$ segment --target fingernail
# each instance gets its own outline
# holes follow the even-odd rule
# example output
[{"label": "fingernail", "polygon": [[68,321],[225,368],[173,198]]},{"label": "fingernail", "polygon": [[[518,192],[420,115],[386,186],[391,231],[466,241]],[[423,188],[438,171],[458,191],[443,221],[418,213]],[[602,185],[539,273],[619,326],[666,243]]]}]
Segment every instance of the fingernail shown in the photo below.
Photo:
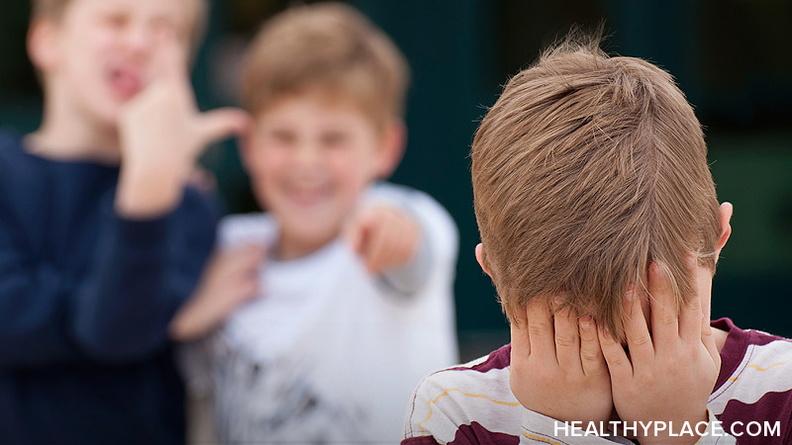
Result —
[{"label": "fingernail", "polygon": [[660,268],[658,263],[656,262],[651,262],[649,266],[650,272],[650,273],[654,275],[658,275],[660,272]]},{"label": "fingernail", "polygon": [[584,316],[579,319],[580,324],[585,328],[591,328],[592,324],[592,318],[589,316]]},{"label": "fingernail", "polygon": [[553,298],[553,302],[556,307],[561,306],[564,302],[563,298],[560,296],[556,296]]}]

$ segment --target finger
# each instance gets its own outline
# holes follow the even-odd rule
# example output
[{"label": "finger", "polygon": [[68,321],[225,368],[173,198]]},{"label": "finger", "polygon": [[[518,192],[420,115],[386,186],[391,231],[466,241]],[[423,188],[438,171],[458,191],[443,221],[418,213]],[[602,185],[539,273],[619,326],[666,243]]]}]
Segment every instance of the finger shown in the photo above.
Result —
[{"label": "finger", "polygon": [[244,287],[253,288],[250,292],[258,294],[260,282],[261,282],[260,268],[265,258],[264,252],[267,250],[262,247],[255,245],[248,245],[237,255],[238,261],[235,265],[235,269],[231,273],[229,281],[232,282],[246,283]]},{"label": "finger", "polygon": [[387,249],[388,233],[385,226],[385,222],[380,220],[369,230],[369,241],[366,246],[364,254],[365,262],[370,273],[376,274],[382,272],[382,266],[384,262]]},{"label": "finger", "polygon": [[627,342],[632,362],[634,368],[643,365],[650,365],[652,359],[654,355],[654,350],[644,314],[635,289],[629,289],[624,298],[624,325]]},{"label": "finger", "polygon": [[267,250],[265,246],[258,244],[243,244],[229,249],[224,252],[224,255],[233,260],[241,263],[254,262],[263,260]]},{"label": "finger", "polygon": [[226,252],[225,257],[226,269],[228,274],[247,274],[251,272],[257,272],[265,257],[265,249],[258,246],[246,246]]},{"label": "finger", "polygon": [[266,259],[269,251],[269,246],[268,246],[264,244],[252,244],[250,245],[252,249],[258,256],[262,261]]},{"label": "finger", "polygon": [[200,149],[204,149],[206,145],[224,139],[233,135],[244,135],[251,123],[250,118],[247,113],[241,110],[233,108],[222,108],[200,114],[197,119],[196,130]]},{"label": "finger", "polygon": [[519,357],[526,360],[530,354],[530,345],[529,336],[527,328],[527,316],[524,309],[522,314],[517,314],[514,321],[510,325],[512,357]]},{"label": "finger", "polygon": [[216,189],[216,180],[213,174],[200,166],[197,166],[192,172],[188,180],[190,185],[202,191],[207,192],[212,191]]},{"label": "finger", "polygon": [[349,222],[344,230],[344,238],[353,252],[359,255],[362,255],[362,248],[364,240],[364,227],[360,222],[358,218],[355,218]]},{"label": "finger", "polygon": [[243,297],[251,297],[257,295],[259,290],[260,281],[254,278],[250,278],[240,282],[239,295]]},{"label": "finger", "polygon": [[201,278],[201,282],[204,283],[213,281],[219,277],[225,275],[225,269],[227,268],[223,253],[219,252],[215,252],[210,259],[207,264],[204,272]]},{"label": "finger", "polygon": [[[580,345],[579,332],[577,318],[569,308],[563,308],[554,312],[553,316],[555,339],[556,354],[559,366],[566,369],[582,372],[582,367],[580,359]],[[561,306],[557,302],[556,307]]]},{"label": "finger", "polygon": [[578,325],[580,341],[580,356],[581,366],[584,374],[588,376],[600,375],[605,372],[607,367],[599,341],[596,324],[590,316],[583,316],[578,321]]},{"label": "finger", "polygon": [[686,266],[694,280],[694,295],[689,296],[688,301],[684,303],[680,315],[679,325],[680,335],[684,340],[692,342],[699,341],[702,335],[702,325],[701,321],[704,317],[702,310],[701,300],[704,296],[700,294],[701,290],[698,284],[698,275],[702,273],[708,274],[707,268],[699,267],[696,257],[691,255],[686,262]]},{"label": "finger", "polygon": [[212,261],[209,269],[216,275],[225,277],[233,273],[236,267],[238,253],[239,253],[237,249],[230,249],[218,253]]},{"label": "finger", "polygon": [[184,45],[180,42],[176,33],[166,31],[159,34],[158,38],[159,40],[152,64],[153,73],[152,74],[153,80],[163,80],[176,81],[186,83],[188,82],[188,54]]},{"label": "finger", "polygon": [[376,223],[376,215],[369,209],[364,209],[354,216],[347,229],[348,234],[347,238],[349,241],[351,249],[357,254],[363,257],[367,249],[367,245],[370,240],[370,234]]},{"label": "finger", "polygon": [[416,222],[406,216],[400,216],[401,220],[402,234],[402,244],[401,242],[402,250],[401,254],[405,261],[409,261],[414,258],[417,253],[421,240],[421,231]]},{"label": "finger", "polygon": [[531,356],[535,356],[552,364],[557,364],[555,348],[553,320],[552,314],[545,298],[537,297],[529,301],[527,305],[527,323]]},{"label": "finger", "polygon": [[235,304],[253,299],[261,294],[260,289],[260,283],[258,279],[244,279],[242,280],[238,280],[233,288],[231,301],[228,302],[235,305]]},{"label": "finger", "polygon": [[404,264],[403,259],[403,227],[395,214],[390,212],[386,212],[381,229],[381,235],[383,239],[383,244],[380,255],[378,267],[381,272],[391,268],[400,266]]},{"label": "finger", "polygon": [[231,283],[235,282],[251,280],[259,280],[259,275],[258,270],[253,268],[240,268],[229,272],[222,277],[223,282],[227,282]]},{"label": "finger", "polygon": [[597,334],[600,346],[610,374],[613,382],[623,381],[633,376],[633,368],[622,345],[601,325],[597,325]]},{"label": "finger", "polygon": [[679,338],[678,314],[677,305],[670,277],[666,272],[666,268],[661,264],[657,262],[651,262],[648,268],[648,288],[650,295],[652,334],[657,347],[661,349],[667,345],[671,344]]}]

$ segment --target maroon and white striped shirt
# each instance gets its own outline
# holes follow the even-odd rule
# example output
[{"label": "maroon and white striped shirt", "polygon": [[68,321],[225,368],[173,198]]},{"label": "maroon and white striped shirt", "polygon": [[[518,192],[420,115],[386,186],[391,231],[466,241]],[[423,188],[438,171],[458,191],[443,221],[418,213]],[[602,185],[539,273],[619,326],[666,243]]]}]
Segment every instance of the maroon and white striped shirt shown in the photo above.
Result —
[{"label": "maroon and white striped shirt", "polygon": [[[457,445],[480,444],[494,445],[539,443],[553,444],[630,443],[624,438],[556,435],[558,424],[555,420],[522,407],[510,391],[509,382],[510,345],[506,345],[484,357],[464,365],[436,372],[423,380],[415,391],[409,407],[402,445]],[[726,443],[779,445],[792,444],[792,341],[755,330],[744,330],[735,326],[729,318],[712,321],[712,326],[729,333],[721,352],[722,367],[708,405],[712,421],[718,420],[723,432],[732,434],[703,437],[702,442],[721,445]]]}]

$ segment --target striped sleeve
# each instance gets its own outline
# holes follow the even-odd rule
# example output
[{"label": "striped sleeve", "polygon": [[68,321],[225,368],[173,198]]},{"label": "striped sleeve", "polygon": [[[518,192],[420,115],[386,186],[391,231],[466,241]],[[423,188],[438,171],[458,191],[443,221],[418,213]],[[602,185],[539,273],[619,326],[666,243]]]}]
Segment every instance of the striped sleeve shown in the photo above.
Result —
[{"label": "striped sleeve", "polygon": [[792,341],[757,330],[744,330],[737,328],[730,319],[721,319],[713,322],[713,326],[728,331],[729,335],[721,352],[722,362],[721,373],[708,406],[722,424],[724,430],[737,437],[737,442],[741,444],[779,445],[792,443]]}]

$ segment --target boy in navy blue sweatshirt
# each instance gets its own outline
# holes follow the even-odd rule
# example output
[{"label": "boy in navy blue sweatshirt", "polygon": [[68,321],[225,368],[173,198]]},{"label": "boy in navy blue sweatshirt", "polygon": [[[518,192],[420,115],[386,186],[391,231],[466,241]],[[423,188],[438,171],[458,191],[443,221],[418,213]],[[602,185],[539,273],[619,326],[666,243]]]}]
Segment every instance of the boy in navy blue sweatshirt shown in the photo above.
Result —
[{"label": "boy in navy blue sweatshirt", "polygon": [[198,36],[205,6],[203,0],[35,0],[28,42],[29,54],[42,80],[45,96],[43,123],[35,133],[25,136],[0,132],[0,440],[2,444],[168,444],[184,442],[182,389],[169,348],[169,325],[175,312],[195,288],[214,241],[214,216],[208,198],[186,184],[199,153],[210,142],[243,131],[248,119],[239,111],[225,109],[202,114],[196,109],[187,76],[189,53]]}]

